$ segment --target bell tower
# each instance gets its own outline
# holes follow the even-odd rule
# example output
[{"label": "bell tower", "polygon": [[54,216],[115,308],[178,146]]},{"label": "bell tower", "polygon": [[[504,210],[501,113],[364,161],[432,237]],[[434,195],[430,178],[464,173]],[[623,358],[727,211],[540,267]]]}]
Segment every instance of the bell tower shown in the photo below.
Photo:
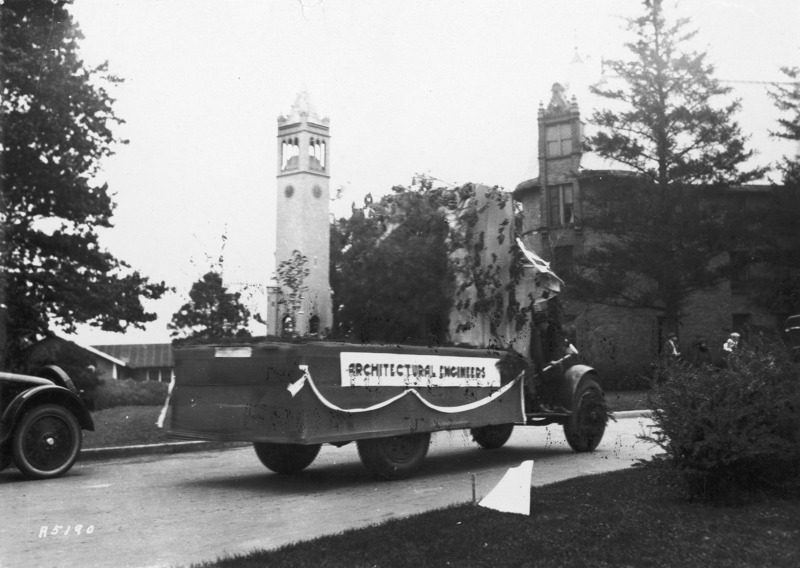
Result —
[{"label": "bell tower", "polygon": [[[329,214],[330,142],[329,119],[320,117],[312,105],[307,92],[300,92],[288,115],[278,116],[277,195],[277,211],[275,269],[283,262],[292,259],[296,250],[307,259],[305,266],[309,271],[303,282],[304,291],[300,303],[300,308],[295,310],[285,304],[281,306],[275,301],[276,315],[269,318],[274,327],[269,333],[280,335],[288,327],[299,335],[321,334],[332,327],[332,309],[329,273],[330,223]],[[283,289],[282,294],[285,299],[290,291]],[[270,299],[269,308],[274,305]]]}]

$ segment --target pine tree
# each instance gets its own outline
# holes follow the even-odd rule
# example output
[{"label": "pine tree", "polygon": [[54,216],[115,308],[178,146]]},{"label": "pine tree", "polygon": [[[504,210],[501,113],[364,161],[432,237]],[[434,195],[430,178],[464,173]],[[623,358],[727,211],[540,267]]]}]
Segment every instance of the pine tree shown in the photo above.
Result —
[{"label": "pine tree", "polygon": [[763,176],[766,168],[742,169],[742,164],[753,156],[735,118],[741,102],[729,99],[730,91],[714,77],[714,67],[706,62],[706,54],[692,51],[689,45],[697,33],[687,29],[689,19],[667,20],[660,0],[647,0],[642,15],[628,20],[627,29],[635,38],[626,44],[632,58],[607,62],[622,84],[592,88],[593,92],[609,102],[609,108],[594,112],[592,119],[600,132],[586,141],[591,150],[632,170],[635,177],[613,184],[601,184],[594,192],[585,191],[584,228],[594,231],[602,243],[584,255],[578,285],[587,298],[614,305],[651,308],[662,312],[671,326],[678,325],[686,300],[694,291],[714,286],[729,274],[723,261],[711,264],[737,245],[741,234],[733,229],[737,221],[712,197],[712,190],[750,182]]},{"label": "pine tree", "polygon": [[[753,279],[756,296],[762,304],[775,313],[786,316],[800,313],[800,247],[797,240],[800,235],[800,152],[792,156],[783,156],[777,166],[781,176],[781,183],[774,186],[772,193],[772,200],[768,208],[761,212],[758,236],[760,247],[760,260],[769,266],[771,270]],[[778,120],[779,129],[770,132],[771,136],[800,143],[800,67],[783,67],[782,72],[790,79],[788,87],[777,83],[769,93],[776,107],[785,114]]]},{"label": "pine tree", "polygon": [[81,322],[119,333],[156,318],[142,306],[142,299],[159,299],[167,289],[163,283],[154,284],[100,246],[96,229],[110,227],[114,206],[107,186],[96,182],[102,160],[112,154],[114,144],[120,142],[111,129],[123,121],[113,113],[114,100],[108,90],[121,80],[109,74],[107,64],[89,69],[79,57],[78,42],[83,36],[62,1],[40,0],[8,0],[0,5],[2,88],[2,192],[0,196],[0,266],[0,317],[5,325],[0,352],[0,367],[19,368],[21,348],[49,333],[55,324],[69,333]]}]

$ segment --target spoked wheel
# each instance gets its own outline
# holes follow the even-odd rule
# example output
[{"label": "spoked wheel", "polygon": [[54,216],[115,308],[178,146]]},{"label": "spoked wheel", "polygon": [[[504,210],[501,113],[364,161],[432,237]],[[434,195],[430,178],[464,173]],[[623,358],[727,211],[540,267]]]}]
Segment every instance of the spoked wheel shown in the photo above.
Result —
[{"label": "spoked wheel", "polygon": [[376,478],[384,480],[393,480],[407,478],[420,467],[428,451],[430,440],[430,433],[421,433],[401,436],[360,440],[357,444],[359,455],[363,464]]},{"label": "spoked wheel", "polygon": [[72,467],[80,451],[82,439],[81,429],[75,416],[66,408],[56,405],[41,405],[33,408],[26,413],[18,424],[14,435],[12,448],[15,463],[20,471],[29,478],[38,479],[54,478],[63,475]]},{"label": "spoked wheel", "polygon": [[295,444],[283,444],[264,442],[254,442],[254,448],[257,456],[264,466],[273,471],[280,474],[291,474],[300,472],[309,466],[317,456],[321,448],[320,444],[305,445]]},{"label": "spoked wheel", "polygon": [[491,425],[482,427],[474,428],[470,430],[473,440],[484,449],[496,449],[502,447],[509,439],[513,431],[514,424],[503,424],[499,425]]},{"label": "spoked wheel", "polygon": [[575,395],[572,414],[564,425],[564,430],[567,441],[571,448],[578,452],[587,452],[596,449],[603,437],[608,419],[607,408],[602,391],[598,384],[592,380],[586,380]]}]

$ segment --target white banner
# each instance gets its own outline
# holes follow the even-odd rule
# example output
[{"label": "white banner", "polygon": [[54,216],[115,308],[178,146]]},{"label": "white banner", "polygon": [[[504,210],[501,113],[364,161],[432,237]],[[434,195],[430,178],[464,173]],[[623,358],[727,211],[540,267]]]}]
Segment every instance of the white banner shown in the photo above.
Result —
[{"label": "white banner", "polygon": [[499,359],[495,358],[378,353],[342,352],[340,356],[341,385],[355,387],[397,386],[409,388],[420,387],[501,387],[500,372],[496,365]]}]

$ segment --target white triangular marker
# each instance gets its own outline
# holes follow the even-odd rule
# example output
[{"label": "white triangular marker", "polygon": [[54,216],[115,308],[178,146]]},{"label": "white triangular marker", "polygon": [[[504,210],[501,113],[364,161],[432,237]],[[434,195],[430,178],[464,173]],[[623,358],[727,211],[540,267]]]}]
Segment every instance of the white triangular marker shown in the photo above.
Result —
[{"label": "white triangular marker", "polygon": [[530,515],[530,497],[533,460],[523,461],[518,467],[510,468],[496,486],[479,502],[480,506],[504,512]]}]

